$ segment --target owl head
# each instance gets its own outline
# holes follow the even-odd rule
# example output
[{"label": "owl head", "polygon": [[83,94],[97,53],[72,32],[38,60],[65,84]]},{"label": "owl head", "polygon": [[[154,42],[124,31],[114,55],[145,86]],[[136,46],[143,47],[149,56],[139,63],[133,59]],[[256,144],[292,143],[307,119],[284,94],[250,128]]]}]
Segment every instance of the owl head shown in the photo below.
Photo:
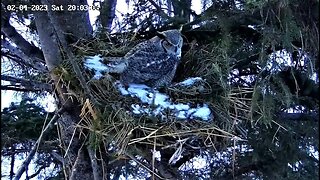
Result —
[{"label": "owl head", "polygon": [[179,30],[173,29],[175,30],[169,30],[157,33],[157,37],[160,38],[160,42],[162,47],[165,51],[165,52],[169,54],[178,57],[180,60],[181,54],[181,50],[183,42],[183,39]]}]

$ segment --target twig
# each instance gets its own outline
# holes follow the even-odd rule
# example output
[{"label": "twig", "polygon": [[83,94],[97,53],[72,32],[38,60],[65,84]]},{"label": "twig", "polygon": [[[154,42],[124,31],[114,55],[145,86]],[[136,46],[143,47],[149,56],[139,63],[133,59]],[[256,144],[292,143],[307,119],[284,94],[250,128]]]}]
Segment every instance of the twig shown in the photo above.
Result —
[{"label": "twig", "polygon": [[136,158],[130,154],[126,152],[126,156],[127,156],[133,160],[138,164],[140,165],[148,171],[156,176],[161,179],[166,179],[162,177],[158,174],[153,171],[148,167],[141,162]]},{"label": "twig", "polygon": [[60,112],[62,112],[62,108],[58,110],[49,122],[42,132],[40,136],[34,145],[32,149],[26,159],[22,164],[18,170],[14,179],[15,180],[19,180],[24,172],[25,172],[27,168],[34,156],[41,141],[43,136],[55,121],[58,119]]},{"label": "twig", "polygon": [[160,16],[164,17],[163,18],[169,19],[172,18],[163,11],[162,10],[160,6],[154,1],[152,0],[148,0],[156,9]]},{"label": "twig", "polygon": [[98,164],[94,150],[88,146],[87,145],[87,149],[90,159],[91,159],[91,163],[94,179],[95,180],[99,180],[101,179],[101,175],[100,168]]}]

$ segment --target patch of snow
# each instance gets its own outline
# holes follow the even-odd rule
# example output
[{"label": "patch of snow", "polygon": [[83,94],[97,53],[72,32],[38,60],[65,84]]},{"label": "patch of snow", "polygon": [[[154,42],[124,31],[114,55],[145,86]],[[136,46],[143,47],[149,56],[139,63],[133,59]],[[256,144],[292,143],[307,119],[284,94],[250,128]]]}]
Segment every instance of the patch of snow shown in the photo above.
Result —
[{"label": "patch of snow", "polygon": [[[173,103],[168,95],[161,93],[157,90],[141,84],[129,84],[129,87],[126,89],[120,82],[116,82],[116,86],[122,95],[129,95],[132,97],[136,97],[140,100],[143,105],[139,104],[132,104],[131,106],[133,114],[146,114],[150,116],[155,116],[166,117],[167,110],[170,110],[169,113],[178,119],[201,119],[205,121],[209,121],[213,119],[211,111],[207,104],[198,104],[195,108],[191,108],[189,103],[183,104],[185,103],[176,103],[178,104]],[[195,82],[203,79],[198,77],[194,77],[181,82],[182,85],[191,85]]]},{"label": "patch of snow", "polygon": [[204,120],[208,120],[208,119],[210,116],[211,112],[207,105],[205,104],[203,107],[197,108],[193,114],[192,113],[192,117],[198,117]]},{"label": "patch of snow", "polygon": [[188,117],[186,111],[179,111],[175,114],[177,118],[182,119],[186,119]]},{"label": "patch of snow", "polygon": [[180,103],[178,104],[170,107],[175,107],[171,109],[173,109],[180,110],[178,111],[182,110],[186,110],[190,109],[190,106],[185,104]]},{"label": "patch of snow", "polygon": [[134,104],[131,105],[131,106],[133,110],[132,112],[135,114],[140,114],[141,112],[140,111],[140,107],[141,109],[140,105]]},{"label": "patch of snow", "polygon": [[165,108],[169,107],[171,104],[171,103],[168,96],[164,94],[162,94],[158,92],[156,92],[155,97],[154,103],[155,105],[159,105]]},{"label": "patch of snow", "polygon": [[186,86],[190,86],[194,84],[194,83],[202,80],[202,78],[200,77],[192,77],[194,78],[189,78],[177,84],[179,85]]},{"label": "patch of snow", "polygon": [[149,95],[149,91],[145,88],[142,85],[141,87],[137,86],[129,86],[129,88],[127,90],[132,97],[134,97],[134,96],[139,98],[143,103],[147,103],[150,104],[152,100],[152,98],[147,95]]},{"label": "patch of snow", "polygon": [[248,25],[249,28],[256,30],[256,26],[254,25]]},{"label": "patch of snow", "polygon": [[91,70],[95,70],[94,71],[95,74],[93,78],[95,79],[99,79],[103,76],[102,73],[107,70],[107,66],[101,62],[102,58],[98,55],[94,55],[96,56],[88,56],[85,61],[84,65],[87,69]]}]

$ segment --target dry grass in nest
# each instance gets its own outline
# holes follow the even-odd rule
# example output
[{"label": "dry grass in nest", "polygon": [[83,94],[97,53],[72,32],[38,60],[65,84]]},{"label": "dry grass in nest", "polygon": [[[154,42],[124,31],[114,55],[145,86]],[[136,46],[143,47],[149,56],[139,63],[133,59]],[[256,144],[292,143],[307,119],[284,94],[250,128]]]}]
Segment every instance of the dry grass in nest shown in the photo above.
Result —
[{"label": "dry grass in nest", "polygon": [[144,123],[143,117],[137,120],[125,111],[120,110],[102,120],[107,121],[104,125],[102,130],[98,131],[105,141],[105,144],[113,144],[116,148],[116,154],[118,155],[125,154],[127,150],[133,147],[142,145],[151,147],[154,146],[158,149],[171,149],[176,150],[178,144],[182,143],[187,146],[197,149],[204,149],[210,147],[215,147],[217,143],[220,143],[226,139],[236,138],[233,134],[211,125],[211,124],[200,121],[194,121],[190,122],[182,121],[174,121],[170,123]]},{"label": "dry grass in nest", "polygon": [[[119,105],[119,99],[123,98],[114,87],[110,86],[110,82],[104,83],[101,81],[96,81],[95,86],[103,93],[96,93],[100,95],[94,97],[99,98],[99,102],[104,102],[104,108],[99,109],[102,117],[98,118],[100,126],[97,127],[100,128],[93,131],[94,127],[87,128],[93,133],[98,133],[105,145],[106,144],[112,144],[116,149],[117,155],[125,154],[127,150],[133,147],[142,145],[151,147],[154,146],[158,149],[168,149],[166,148],[177,150],[181,145],[182,142],[185,146],[197,149],[204,149],[209,147],[216,148],[217,144],[222,143],[233,138],[240,139],[232,133],[235,129],[226,128],[228,129],[220,128],[213,123],[196,120],[189,121],[185,120],[178,120],[171,116],[170,122],[162,122],[158,120],[153,121],[151,117],[142,116],[136,117],[129,111]],[[90,108],[87,108],[86,119],[90,119],[94,120],[94,115],[90,112]],[[85,123],[89,125],[94,123]],[[124,104],[129,102],[121,102]]]},{"label": "dry grass in nest", "polygon": [[[194,86],[187,87],[173,86],[167,89],[168,94],[177,102],[184,102],[197,104],[198,102],[207,103],[214,112],[214,120],[210,122],[195,120],[179,120],[174,117],[169,117],[165,123],[156,117],[141,116],[133,115],[131,111],[131,104],[140,103],[136,98],[128,96],[122,96],[114,84],[114,78],[104,78],[100,80],[89,80],[87,84],[90,88],[90,91],[99,104],[83,103],[82,122],[80,127],[88,130],[97,138],[89,143],[104,144],[116,151],[116,155],[120,155],[125,154],[134,148],[142,145],[150,148],[161,149],[169,149],[179,153],[179,148],[203,149],[210,148],[216,149],[230,140],[235,139],[239,140],[240,138],[234,134],[239,119],[248,119],[248,112],[250,112],[251,102],[242,94],[252,90],[244,89],[238,89],[234,92],[227,87],[224,79],[228,72],[228,68],[226,62],[221,62],[222,56],[217,54],[218,48],[210,45],[201,47],[199,51],[197,46],[187,52],[184,56],[184,68],[187,73],[185,78],[192,76],[197,76],[204,77],[206,81],[200,81]],[[78,49],[87,55],[92,53],[97,54],[97,52],[104,55],[109,56],[113,54],[125,54],[135,42],[124,45],[120,48],[110,42],[100,42],[99,39],[95,39]],[[85,73],[86,79],[91,79],[92,75]],[[219,92],[214,91],[216,86],[219,86]]]}]

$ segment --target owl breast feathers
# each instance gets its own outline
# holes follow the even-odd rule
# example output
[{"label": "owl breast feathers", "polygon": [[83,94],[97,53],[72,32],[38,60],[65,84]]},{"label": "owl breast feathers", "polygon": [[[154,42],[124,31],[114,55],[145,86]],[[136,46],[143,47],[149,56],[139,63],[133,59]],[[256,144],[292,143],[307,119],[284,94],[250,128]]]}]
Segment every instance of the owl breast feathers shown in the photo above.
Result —
[{"label": "owl breast feathers", "polygon": [[168,30],[163,32],[159,32],[156,36],[149,40],[143,42],[137,45],[132,49],[122,58],[118,61],[110,62],[112,63],[107,64],[108,68],[107,72],[119,73],[121,82],[126,85],[133,83],[138,84],[145,84],[151,87],[156,87],[166,86],[170,85],[174,76],[179,62],[181,57],[181,51],[183,40],[180,31],[176,30]]}]

